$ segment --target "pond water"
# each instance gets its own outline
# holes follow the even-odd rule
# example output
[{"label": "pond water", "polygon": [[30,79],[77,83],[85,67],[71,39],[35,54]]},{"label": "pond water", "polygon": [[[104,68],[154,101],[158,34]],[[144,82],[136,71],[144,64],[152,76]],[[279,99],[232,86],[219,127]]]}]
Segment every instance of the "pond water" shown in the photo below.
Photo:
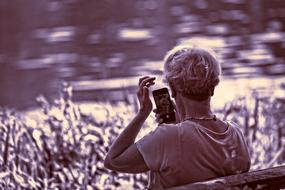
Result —
[{"label": "pond water", "polygon": [[[114,101],[123,100],[126,98],[132,98],[135,94],[136,87],[139,78],[143,75],[148,75],[155,76],[159,79],[157,86],[162,87],[163,85],[160,80],[161,76],[156,73],[161,71],[152,71],[154,68],[146,64],[139,67],[137,75],[102,79],[95,79],[92,77],[83,77],[79,79],[73,77],[69,80],[64,80],[64,77],[60,76],[57,69],[37,69],[19,70],[14,68],[10,68],[5,72],[6,76],[4,75],[6,84],[2,80],[1,89],[1,105],[7,105],[11,107],[15,107],[20,109],[37,106],[36,97],[42,94],[51,100],[59,96],[59,90],[63,81],[69,81],[69,82],[73,88],[73,101]],[[249,76],[232,75],[230,76],[224,75],[219,85],[216,89],[213,101],[216,107],[220,107],[225,103],[235,98],[245,96],[250,96],[254,89],[258,90],[265,96],[275,96],[284,97],[284,89],[282,92],[281,87],[285,81],[285,77],[282,75],[263,75],[254,71],[253,73],[248,74]],[[130,68],[130,70],[138,70],[135,66],[134,68]],[[65,72],[69,72],[67,67],[66,69]],[[251,68],[255,70],[260,68]],[[248,72],[251,71],[244,69]],[[241,70],[243,68],[237,68]]]},{"label": "pond water", "polygon": [[[148,0],[150,1],[130,1],[120,4],[113,2],[108,5],[114,15],[108,16],[107,12],[101,11],[92,14],[91,6],[106,6],[95,1],[89,5],[80,0],[59,2],[39,1],[32,6],[23,6],[21,14],[17,14],[16,8],[7,3],[2,6],[9,10],[15,12],[15,18],[1,17],[5,27],[0,28],[3,45],[0,49],[0,61],[1,65],[0,76],[0,106],[5,106],[23,109],[37,106],[36,97],[42,94],[51,100],[58,96],[58,92],[62,82],[67,81],[72,85],[74,92],[74,101],[117,101],[133,95],[137,84],[138,78],[144,75],[153,75],[158,77],[162,75],[163,57],[166,51],[176,44],[195,40],[213,47],[217,52],[222,63],[223,73],[223,79],[216,91],[216,104],[222,105],[226,101],[238,96],[249,94],[254,89],[259,89],[264,93],[284,96],[279,90],[281,85],[285,80],[285,40],[283,10],[285,4],[276,2],[269,5],[265,1],[253,10],[245,8],[252,4],[243,0],[231,1],[221,1],[220,5],[213,5],[207,1],[198,0],[191,3],[184,1],[167,2]],[[23,20],[17,34],[17,20],[16,15]],[[262,15],[257,14],[256,10],[266,8],[267,12]],[[115,12],[117,6],[125,10],[124,14],[120,11]],[[85,16],[84,12],[90,16],[89,21]]]}]

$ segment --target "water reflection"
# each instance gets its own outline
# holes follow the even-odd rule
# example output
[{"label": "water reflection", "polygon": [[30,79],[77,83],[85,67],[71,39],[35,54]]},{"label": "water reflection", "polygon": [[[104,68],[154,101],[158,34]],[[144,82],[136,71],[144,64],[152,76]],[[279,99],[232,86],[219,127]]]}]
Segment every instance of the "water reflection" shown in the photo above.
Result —
[{"label": "water reflection", "polygon": [[121,28],[118,34],[119,39],[125,41],[132,41],[145,40],[152,39],[154,37],[150,29],[139,29],[125,28]]},{"label": "water reflection", "polygon": [[[105,98],[113,98],[122,99],[117,90],[123,89],[132,91],[140,75],[162,75],[162,58],[165,52],[177,43],[183,43],[194,39],[211,46],[219,52],[225,78],[230,81],[234,79],[261,80],[253,77],[268,78],[267,87],[280,80],[284,79],[285,69],[284,52],[285,48],[284,17],[285,4],[280,1],[266,1],[220,0],[216,2],[200,0],[186,2],[182,0],[176,1],[137,0],[133,1],[128,0],[124,3],[91,1],[85,2],[81,0],[57,1],[42,1],[20,8],[12,5],[5,1],[1,1],[0,35],[2,44],[0,48],[1,76],[0,88],[2,92],[0,96],[0,105],[22,108],[35,105],[35,99],[40,93],[52,97],[57,90],[60,81],[68,81],[74,86],[75,94],[75,100],[91,100]],[[15,22],[20,17],[22,21],[20,26]],[[10,13],[15,13],[13,17],[9,17]],[[246,82],[240,82],[242,88]],[[256,88],[256,83],[251,84]]]},{"label": "water reflection", "polygon": [[36,97],[41,94],[42,94],[48,97],[53,97],[57,96],[58,89],[57,85],[60,81],[57,80],[56,72],[52,69],[49,70],[40,68],[35,70],[31,69],[26,70],[11,68],[11,67],[1,66],[1,78],[0,82],[1,92],[0,105],[3,106],[16,107],[20,109],[26,108],[28,107],[35,106],[35,99],[30,99]]}]

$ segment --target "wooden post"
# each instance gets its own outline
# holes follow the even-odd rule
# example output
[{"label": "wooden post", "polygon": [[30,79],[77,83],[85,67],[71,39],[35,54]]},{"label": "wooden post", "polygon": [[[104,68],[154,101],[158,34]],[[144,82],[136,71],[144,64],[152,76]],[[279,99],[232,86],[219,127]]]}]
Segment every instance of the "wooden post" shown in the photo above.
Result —
[{"label": "wooden post", "polygon": [[280,166],[271,168],[239,174],[228,176],[210,180],[209,181],[199,182],[182,186],[174,187],[166,190],[201,190],[234,189],[259,189],[274,190],[278,189],[285,188],[285,166]]}]

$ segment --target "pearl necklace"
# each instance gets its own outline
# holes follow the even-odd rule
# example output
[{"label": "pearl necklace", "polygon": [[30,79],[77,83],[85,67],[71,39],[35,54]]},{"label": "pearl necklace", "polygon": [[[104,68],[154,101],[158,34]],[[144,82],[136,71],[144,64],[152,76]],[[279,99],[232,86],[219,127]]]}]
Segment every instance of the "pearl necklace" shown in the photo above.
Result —
[{"label": "pearl necklace", "polygon": [[213,115],[209,117],[189,117],[184,120],[184,121],[189,120],[206,120],[204,121],[212,120],[216,121],[217,120],[216,115]]}]

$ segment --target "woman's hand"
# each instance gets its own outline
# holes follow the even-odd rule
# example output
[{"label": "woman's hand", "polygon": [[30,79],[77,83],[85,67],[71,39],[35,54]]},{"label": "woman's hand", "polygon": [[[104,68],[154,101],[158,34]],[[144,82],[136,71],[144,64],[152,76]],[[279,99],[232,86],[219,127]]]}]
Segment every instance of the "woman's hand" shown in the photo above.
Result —
[{"label": "woman's hand", "polygon": [[[175,116],[175,121],[171,123],[175,124],[180,122],[180,117],[178,113],[177,107],[174,101],[171,101],[174,108]],[[154,109],[153,111],[155,114],[155,118],[157,119],[155,119],[158,124],[162,124],[163,122],[162,115],[156,110],[158,109]]]},{"label": "woman's hand", "polygon": [[135,144],[135,140],[140,130],[152,109],[152,103],[149,96],[149,92],[148,88],[154,84],[155,77],[146,76],[139,79],[139,85],[137,95],[140,105],[140,109],[139,113],[135,115],[135,116],[125,129],[120,133],[113,143],[108,152],[104,162],[105,167],[115,171],[135,173],[139,173],[148,171],[149,169],[140,153]]},{"label": "woman's hand", "polygon": [[149,96],[149,87],[155,84],[154,82],[155,78],[156,77],[152,77],[146,76],[139,79],[139,87],[137,92],[137,96],[139,101],[140,107],[140,112],[141,112],[148,115],[152,110],[153,106]]}]

